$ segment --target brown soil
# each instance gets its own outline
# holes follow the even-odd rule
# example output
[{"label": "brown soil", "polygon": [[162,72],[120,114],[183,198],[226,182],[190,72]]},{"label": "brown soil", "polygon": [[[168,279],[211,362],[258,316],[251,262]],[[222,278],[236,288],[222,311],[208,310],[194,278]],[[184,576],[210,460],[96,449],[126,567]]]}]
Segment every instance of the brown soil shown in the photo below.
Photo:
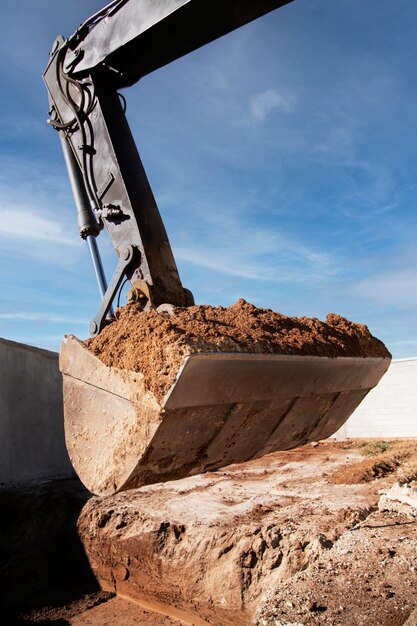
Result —
[{"label": "brown soil", "polygon": [[116,597],[111,593],[101,591],[87,595],[71,603],[60,607],[46,608],[31,612],[26,615],[21,616],[15,624],[9,624],[5,626],[23,626],[29,624],[35,624],[39,626],[55,625],[64,626],[173,626],[181,626],[181,622],[164,615],[146,609],[132,602],[120,597]]},{"label": "brown soil", "polygon": [[[392,442],[388,443],[382,442],[373,442],[367,446],[361,445],[358,452],[371,457],[354,464],[349,463],[337,470],[329,479],[335,484],[358,484],[372,481],[385,476],[399,470],[398,478],[400,482],[410,482],[417,478],[417,442],[406,443]],[[383,453],[378,453],[378,449],[387,447]]]},{"label": "brown soil", "polygon": [[181,622],[175,619],[145,609],[121,597],[115,597],[108,602],[104,603],[77,616],[70,620],[70,626],[182,626]]},{"label": "brown soil", "polygon": [[[374,511],[345,532],[335,543],[329,542],[317,556],[305,569],[298,572],[289,580],[283,582],[269,597],[259,611],[255,626],[314,626],[318,625],[347,626],[403,626],[410,615],[416,608],[417,577],[415,567],[417,536],[416,522],[407,516],[394,513]],[[417,624],[413,620],[409,626]]]},{"label": "brown soil", "polygon": [[228,308],[203,305],[174,309],[172,315],[158,313],[154,311],[142,312],[136,305],[127,305],[117,311],[117,320],[108,326],[96,337],[85,342],[88,348],[107,365],[143,373],[148,388],[161,400],[175,381],[176,375],[186,356],[193,353],[210,352],[240,352],[322,356],[335,357],[339,356],[360,357],[390,357],[389,352],[381,341],[372,336],[365,325],[354,323],[336,314],[327,314],[325,322],[312,318],[286,316],[268,309],[260,309],[241,299]]},{"label": "brown soil", "polygon": [[21,614],[20,618],[29,622],[38,624],[53,623],[57,620],[69,620],[107,602],[114,597],[113,593],[101,591],[97,591],[90,594],[87,594],[73,601],[58,607],[48,606]]}]

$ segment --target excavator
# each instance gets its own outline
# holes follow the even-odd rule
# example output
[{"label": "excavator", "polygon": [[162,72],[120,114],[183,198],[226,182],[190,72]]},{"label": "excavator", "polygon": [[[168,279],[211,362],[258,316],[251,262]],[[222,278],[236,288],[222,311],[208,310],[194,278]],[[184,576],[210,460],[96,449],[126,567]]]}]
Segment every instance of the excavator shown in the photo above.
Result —
[{"label": "excavator", "polygon": [[[389,366],[390,357],[335,357],[240,353],[191,354],[186,357],[168,394],[160,402],[146,387],[141,373],[106,366],[75,337],[66,335],[60,349],[60,368],[63,374],[64,416],[67,447],[76,472],[89,490],[101,495],[199,473],[322,439],[330,436],[342,425],[372,387],[376,385]],[[125,115],[125,97],[119,92],[152,72],[247,23],[285,5],[293,0],[114,0],[81,24],[74,34],[65,40],[61,35],[54,41],[43,77],[48,91],[50,125],[58,132],[75,203],[80,237],[88,243],[101,295],[101,303],[90,325],[90,336],[97,336],[113,318],[113,302],[124,280],[129,281],[128,302],[165,314],[172,307],[188,307],[194,304],[192,293],[182,286],[169,241]],[[117,256],[115,271],[107,284],[96,241],[103,228],[107,231]]]}]

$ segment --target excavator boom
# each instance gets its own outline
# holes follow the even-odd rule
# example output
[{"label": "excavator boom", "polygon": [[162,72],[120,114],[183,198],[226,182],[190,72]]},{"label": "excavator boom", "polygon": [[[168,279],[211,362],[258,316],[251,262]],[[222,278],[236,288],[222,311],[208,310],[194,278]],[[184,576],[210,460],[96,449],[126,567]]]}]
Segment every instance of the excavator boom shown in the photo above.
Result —
[{"label": "excavator boom", "polygon": [[[143,303],[145,309],[167,303],[177,306],[188,306],[194,302],[191,293],[182,286],[166,232],[124,113],[125,103],[118,93],[118,89],[137,82],[141,77],[193,50],[292,0],[217,0],[115,0],[87,20],[66,40],[59,36],[54,43],[44,77],[49,96],[51,125],[59,131],[77,211],[80,234],[89,244],[102,296],[102,303],[90,326],[90,334],[94,336],[102,330],[114,298],[124,278],[128,279],[133,286],[130,297]],[[119,260],[108,289],[94,240],[104,225],[107,230]]]},{"label": "excavator boom", "polygon": [[273,10],[288,4],[294,0],[158,0],[117,0],[104,8],[94,19],[88,20],[70,39],[72,50],[66,55],[65,70],[75,76],[82,76],[90,73],[101,64],[111,67],[118,76],[116,83],[119,87],[132,84],[153,71],[240,27]]}]

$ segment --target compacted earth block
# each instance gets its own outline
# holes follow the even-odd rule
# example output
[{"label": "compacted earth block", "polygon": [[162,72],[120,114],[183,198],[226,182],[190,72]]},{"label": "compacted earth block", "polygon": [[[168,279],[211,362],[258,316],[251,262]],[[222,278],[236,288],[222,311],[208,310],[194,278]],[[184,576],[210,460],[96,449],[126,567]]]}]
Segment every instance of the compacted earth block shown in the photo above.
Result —
[{"label": "compacted earth block", "polygon": [[[49,505],[44,490],[40,500],[30,499],[30,512],[23,521],[22,503],[16,518],[9,499],[7,517],[11,524],[2,523],[2,544],[8,546],[8,558],[2,567],[3,609],[8,605],[10,620],[4,624],[114,625],[123,626],[211,625],[216,626],[283,626],[327,624],[351,626],[402,626],[417,607],[417,506],[405,503],[400,507],[385,504],[394,484],[409,485],[406,492],[417,493],[417,441],[321,442],[203,475],[145,487],[106,497],[90,497],[78,486],[68,500],[71,521],[79,506],[77,542],[72,524],[65,539],[62,511],[64,494],[57,501],[57,485]],[[60,525],[57,533],[46,520],[55,514]],[[36,582],[36,595],[28,593]]]}]

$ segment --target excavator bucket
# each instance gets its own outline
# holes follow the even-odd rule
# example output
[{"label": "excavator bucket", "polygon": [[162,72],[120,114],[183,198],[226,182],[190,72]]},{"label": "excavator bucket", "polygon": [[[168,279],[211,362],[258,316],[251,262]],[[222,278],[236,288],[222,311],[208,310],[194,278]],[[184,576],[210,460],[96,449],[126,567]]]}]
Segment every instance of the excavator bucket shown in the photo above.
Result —
[{"label": "excavator bucket", "polygon": [[300,356],[273,354],[234,353],[198,353],[187,356],[178,372],[176,381],[161,402],[146,388],[143,374],[106,366],[75,337],[67,336],[62,343],[60,355],[60,368],[63,374],[66,442],[71,460],[80,478],[89,490],[100,495],[108,495],[147,484],[180,478],[255,458],[279,450],[285,450],[331,436],[347,419],[372,387],[376,385],[389,366],[390,358]]}]

